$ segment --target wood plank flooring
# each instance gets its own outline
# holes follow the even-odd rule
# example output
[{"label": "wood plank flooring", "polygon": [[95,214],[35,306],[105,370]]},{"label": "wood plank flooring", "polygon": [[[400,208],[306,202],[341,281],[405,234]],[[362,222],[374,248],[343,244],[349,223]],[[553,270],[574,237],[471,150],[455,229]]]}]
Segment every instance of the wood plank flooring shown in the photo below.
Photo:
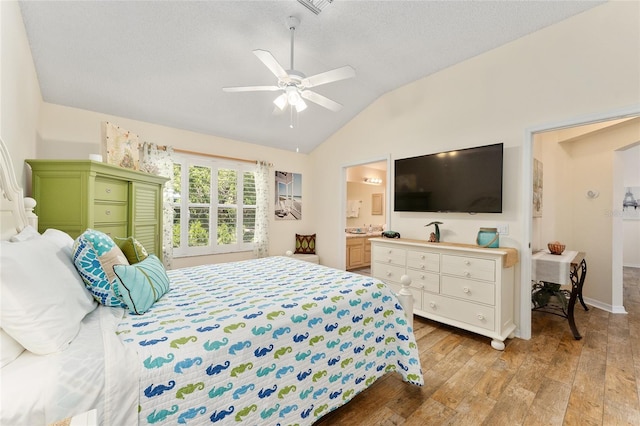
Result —
[{"label": "wood plank flooring", "polygon": [[591,307],[586,313],[578,303],[576,307],[576,322],[583,339],[575,341],[564,318],[533,311],[532,322],[532,340],[510,339],[504,352],[493,350],[489,344],[490,339],[415,316],[414,327],[426,385],[418,387],[403,382],[399,374],[390,374],[380,379],[346,405],[319,420],[315,426],[345,425],[640,425],[640,269],[624,267],[624,305],[629,314],[613,314]]}]

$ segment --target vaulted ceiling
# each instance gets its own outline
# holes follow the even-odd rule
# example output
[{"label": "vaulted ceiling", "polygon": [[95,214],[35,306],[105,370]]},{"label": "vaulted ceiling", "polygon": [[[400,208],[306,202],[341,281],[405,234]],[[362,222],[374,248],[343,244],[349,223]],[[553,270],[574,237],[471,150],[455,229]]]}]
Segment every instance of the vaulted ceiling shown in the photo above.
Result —
[{"label": "vaulted ceiling", "polygon": [[[335,0],[316,15],[295,0],[265,1],[23,1],[21,9],[44,101],[237,140],[307,153],[328,138],[383,94],[414,81],[599,5],[604,1],[376,1]],[[289,128],[293,117],[287,112],[274,114],[273,100],[278,96],[277,92],[224,93],[223,86],[276,85],[276,76],[251,52],[256,49],[268,50],[286,70],[290,67],[290,33],[286,21],[288,16],[297,16],[301,22],[295,31],[294,68],[308,76],[346,65],[355,68],[356,77],[313,88],[316,92],[343,105],[339,112],[332,112],[311,102],[294,120],[295,128]]]}]

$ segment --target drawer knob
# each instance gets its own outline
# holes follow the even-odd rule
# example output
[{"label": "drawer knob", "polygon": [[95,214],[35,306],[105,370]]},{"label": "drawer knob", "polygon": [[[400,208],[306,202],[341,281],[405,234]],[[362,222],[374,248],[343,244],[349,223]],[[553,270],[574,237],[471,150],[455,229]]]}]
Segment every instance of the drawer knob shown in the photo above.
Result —
[{"label": "drawer knob", "polygon": [[471,277],[471,273],[467,271],[463,274],[467,277]]},{"label": "drawer knob", "polygon": [[108,215],[112,214],[111,213],[111,211],[109,210],[105,210],[105,214]]},{"label": "drawer knob", "polygon": [[470,289],[468,287],[464,287],[463,290],[463,291],[465,294],[469,294],[470,293]]},{"label": "drawer knob", "polygon": [[465,260],[464,263],[466,265],[470,265],[471,262],[469,260]]},{"label": "drawer knob", "polygon": [[388,254],[391,254],[392,252],[392,251],[390,248],[388,251]]},{"label": "drawer knob", "polygon": [[425,269],[425,268],[424,264],[421,264],[420,267],[421,269]]},{"label": "drawer knob", "polygon": [[424,260],[426,258],[424,257],[426,256],[422,255],[421,254],[420,259]]},{"label": "drawer knob", "polygon": [[390,258],[388,258],[387,262],[390,263],[392,262],[392,259]]},{"label": "drawer knob", "polygon": [[106,193],[111,193],[111,191],[112,191],[110,187],[107,187],[105,190]]},{"label": "drawer knob", "polygon": [[433,302],[429,302],[431,303],[429,304],[432,309],[436,309],[436,305],[435,302],[431,301]]},{"label": "drawer knob", "polygon": [[477,313],[477,318],[482,321],[485,319],[484,315],[480,313],[478,315]]},{"label": "drawer knob", "polygon": [[420,278],[421,280],[425,279],[425,277],[423,273],[421,276],[420,274]]},{"label": "drawer knob", "polygon": [[386,275],[387,277],[391,277],[392,273],[389,271],[387,271]]}]

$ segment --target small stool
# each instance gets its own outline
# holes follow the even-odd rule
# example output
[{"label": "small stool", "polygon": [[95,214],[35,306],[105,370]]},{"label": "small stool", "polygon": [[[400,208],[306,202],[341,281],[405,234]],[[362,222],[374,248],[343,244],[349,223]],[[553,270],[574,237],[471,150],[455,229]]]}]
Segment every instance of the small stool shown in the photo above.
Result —
[{"label": "small stool", "polygon": [[286,255],[293,258],[304,261],[316,264],[319,264],[319,256],[315,254],[296,254],[292,253],[289,251],[287,251]]}]

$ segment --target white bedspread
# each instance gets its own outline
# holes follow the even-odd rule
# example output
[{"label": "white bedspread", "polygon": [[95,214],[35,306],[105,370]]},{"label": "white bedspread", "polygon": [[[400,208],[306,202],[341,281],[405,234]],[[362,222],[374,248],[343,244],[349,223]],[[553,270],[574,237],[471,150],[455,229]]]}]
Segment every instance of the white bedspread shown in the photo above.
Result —
[{"label": "white bedspread", "polygon": [[0,409],[0,425],[45,425],[96,408],[101,425],[131,425],[137,423],[138,373],[134,362],[127,361],[127,356],[136,359],[135,353],[128,352],[114,332],[124,313],[121,308],[99,307],[85,317],[78,335],[65,351],[45,356],[35,355],[27,351],[0,371],[1,404]]},{"label": "white bedspread", "polygon": [[254,260],[196,267],[169,271],[172,289],[144,315],[126,315],[117,328],[126,346],[133,348],[138,353],[140,425],[192,424],[309,425],[332,410],[346,403],[386,373],[397,372],[408,382],[422,386],[423,380],[415,337],[397,298],[385,284],[375,279],[285,257],[270,257]]}]

